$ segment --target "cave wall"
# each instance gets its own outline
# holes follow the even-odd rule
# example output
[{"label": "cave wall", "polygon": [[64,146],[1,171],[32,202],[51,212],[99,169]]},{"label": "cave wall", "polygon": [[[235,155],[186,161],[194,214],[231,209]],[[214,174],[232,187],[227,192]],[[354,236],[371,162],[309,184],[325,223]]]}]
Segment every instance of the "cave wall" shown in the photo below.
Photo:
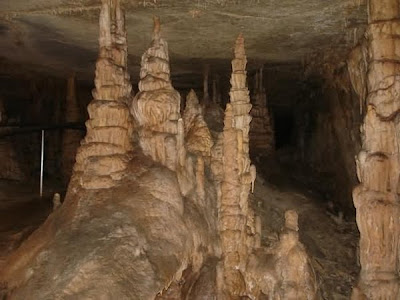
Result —
[{"label": "cave wall", "polygon": [[299,109],[295,109],[295,119],[296,141],[299,151],[299,159],[305,165],[309,166],[312,176],[317,183],[316,188],[327,200],[335,203],[346,215],[354,215],[354,207],[352,201],[352,189],[357,183],[356,170],[354,158],[360,148],[360,136],[359,129],[362,118],[359,111],[359,99],[351,87],[348,71],[344,68],[336,74],[338,81],[322,82],[323,85],[319,87],[314,85],[311,89],[305,88],[304,99],[300,99]]},{"label": "cave wall", "polygon": [[[65,122],[65,116],[67,92],[67,78],[58,78],[44,75],[32,74],[25,76],[10,76],[0,75],[2,79],[0,85],[0,96],[3,100],[5,111],[7,115],[7,122],[2,124],[2,126],[14,126],[19,128],[19,133],[14,135],[12,134],[6,137],[0,137],[9,141],[15,151],[18,163],[26,179],[35,181],[38,180],[40,169],[40,154],[41,134],[39,128],[42,126],[50,126],[56,124],[60,124]],[[45,156],[44,171],[46,179],[57,180],[61,179],[62,158],[61,154],[62,148],[62,138],[63,130],[59,129],[54,129],[45,131]],[[91,86],[83,82],[78,82],[77,87],[77,96],[79,105],[79,109],[83,120],[87,118],[86,106],[90,95]]]}]

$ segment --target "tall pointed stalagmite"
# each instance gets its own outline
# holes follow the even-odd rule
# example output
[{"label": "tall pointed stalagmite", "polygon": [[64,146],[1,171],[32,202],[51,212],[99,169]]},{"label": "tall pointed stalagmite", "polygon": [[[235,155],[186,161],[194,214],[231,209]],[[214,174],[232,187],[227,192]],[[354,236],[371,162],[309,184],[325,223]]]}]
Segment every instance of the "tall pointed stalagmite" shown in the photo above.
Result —
[{"label": "tall pointed stalagmite", "polygon": [[252,121],[250,125],[250,146],[252,153],[257,154],[262,154],[264,155],[269,153],[272,151],[274,144],[274,137],[271,124],[270,116],[268,111],[267,102],[266,92],[263,83],[263,68],[259,68],[261,69],[255,73],[255,81],[253,101],[253,105],[252,109],[250,113],[252,117]]},{"label": "tall pointed stalagmite", "polygon": [[180,95],[172,86],[170,78],[170,70],[169,63],[168,46],[166,41],[160,37],[160,22],[157,16],[154,20],[153,38],[150,47],[142,56],[139,87],[139,92],[133,100],[130,109],[138,125],[138,132],[140,145],[144,153],[152,157],[152,159],[166,166],[172,170],[176,170],[177,158],[177,145],[178,121],[180,117]]},{"label": "tall pointed stalagmite", "polygon": [[113,187],[121,179],[127,166],[132,148],[131,138],[133,129],[131,118],[127,104],[130,100],[131,86],[127,69],[127,46],[124,16],[121,9],[119,0],[102,0],[102,6],[100,16],[99,57],[96,64],[95,88],[93,92],[94,100],[88,105],[89,119],[86,123],[87,133],[77,154],[74,174],[84,188],[92,189]]},{"label": "tall pointed stalagmite", "polygon": [[367,30],[369,61],[367,87],[367,110],[362,129],[362,148],[357,158],[357,174],[361,183],[353,190],[353,198],[357,213],[357,223],[360,233],[360,254],[361,272],[358,285],[353,292],[353,299],[381,299],[390,300],[399,299],[400,295],[399,288],[399,244],[400,222],[399,189],[400,167],[399,133],[400,127],[399,119],[400,103],[399,95],[400,91],[400,63],[398,51],[400,24],[398,20],[400,16],[400,8],[397,0],[369,0],[369,24]]},{"label": "tall pointed stalagmite", "polygon": [[219,286],[226,298],[231,299],[236,299],[245,294],[246,287],[244,276],[248,257],[254,246],[255,226],[253,213],[248,202],[252,177],[250,173],[249,142],[249,130],[251,118],[249,114],[251,106],[246,80],[246,66],[247,60],[245,55],[243,35],[239,35],[236,41],[232,66],[230,101],[226,108],[225,114],[223,138],[223,154],[224,158],[223,167],[223,179],[221,189],[221,202],[219,206],[219,226],[223,259],[219,277]]},{"label": "tall pointed stalagmite", "polygon": [[[68,183],[72,173],[73,165],[74,167],[76,153],[80,142],[83,137],[82,132],[76,130],[66,129],[63,131],[62,142],[62,165],[63,179],[64,183]],[[78,122],[82,120],[82,116],[79,107],[76,95],[76,88],[75,73],[67,79],[67,93],[65,107],[65,114],[64,121],[67,123],[73,123]]]}]

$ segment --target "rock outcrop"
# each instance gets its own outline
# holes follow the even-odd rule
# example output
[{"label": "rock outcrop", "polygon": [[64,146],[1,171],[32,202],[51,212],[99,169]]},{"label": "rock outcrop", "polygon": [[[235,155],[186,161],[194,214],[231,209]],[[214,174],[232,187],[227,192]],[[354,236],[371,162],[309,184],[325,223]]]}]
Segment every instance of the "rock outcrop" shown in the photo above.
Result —
[{"label": "rock outcrop", "polygon": [[273,150],[274,146],[274,134],[272,128],[271,120],[267,105],[267,98],[265,89],[263,83],[263,70],[261,67],[260,70],[256,72],[255,77],[254,91],[253,100],[253,104],[252,109],[250,113],[252,117],[252,121],[250,124],[250,144],[251,152],[258,155],[266,155],[270,154]]},{"label": "rock outcrop", "polygon": [[361,184],[353,190],[353,198],[357,213],[357,223],[360,233],[360,254],[361,272],[358,285],[353,294],[353,299],[396,299],[400,298],[399,261],[400,207],[398,202],[399,192],[400,159],[398,134],[399,130],[399,122],[400,100],[398,96],[400,91],[400,81],[398,48],[400,25],[398,19],[400,15],[398,0],[369,0],[369,23],[367,31],[368,48],[367,99],[366,113],[362,127],[362,148],[357,158],[357,174]]},{"label": "rock outcrop", "polygon": [[88,106],[89,119],[86,123],[87,133],[77,153],[74,169],[74,175],[83,187],[88,189],[109,188],[116,185],[126,172],[127,165],[131,157],[132,147],[131,141],[133,125],[127,104],[130,100],[132,88],[129,79],[129,75],[127,71],[127,48],[125,24],[125,20],[118,0],[113,4],[115,0],[103,0],[100,18],[99,51],[99,57],[96,64],[95,88],[93,92],[94,99]]}]

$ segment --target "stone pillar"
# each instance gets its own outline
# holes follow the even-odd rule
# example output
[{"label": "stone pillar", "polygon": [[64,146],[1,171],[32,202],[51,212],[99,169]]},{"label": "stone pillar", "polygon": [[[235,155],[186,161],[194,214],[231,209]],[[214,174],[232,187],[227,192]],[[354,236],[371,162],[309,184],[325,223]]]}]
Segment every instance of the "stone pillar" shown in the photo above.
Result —
[{"label": "stone pillar", "polygon": [[357,174],[361,184],[353,190],[353,198],[357,213],[357,223],[360,233],[360,254],[361,272],[358,284],[353,293],[353,299],[399,299],[399,235],[400,231],[399,180],[400,167],[399,162],[399,139],[398,134],[400,130],[399,118],[400,104],[399,94],[400,90],[400,41],[399,37],[400,27],[400,7],[397,0],[369,0],[369,14],[367,34],[368,44],[367,105],[367,110],[362,129],[362,148],[357,158]]},{"label": "stone pillar", "polygon": [[[74,167],[76,153],[83,135],[81,131],[69,129],[65,129],[63,132],[62,141],[62,169],[63,181],[66,185],[68,183],[72,173],[73,165]],[[65,112],[64,123],[72,123],[81,121],[81,115],[76,95],[75,74],[72,74],[67,80],[67,92],[65,106]]]},{"label": "stone pillar", "polygon": [[131,97],[131,88],[130,79],[127,69],[127,46],[124,14],[120,6],[120,0],[102,0],[102,4],[99,21],[99,57],[96,64],[94,98],[88,106],[89,119],[86,123],[87,133],[77,153],[74,173],[83,187],[89,189],[109,188],[116,185],[125,173],[132,149],[131,139],[133,131],[131,116],[127,105]]}]

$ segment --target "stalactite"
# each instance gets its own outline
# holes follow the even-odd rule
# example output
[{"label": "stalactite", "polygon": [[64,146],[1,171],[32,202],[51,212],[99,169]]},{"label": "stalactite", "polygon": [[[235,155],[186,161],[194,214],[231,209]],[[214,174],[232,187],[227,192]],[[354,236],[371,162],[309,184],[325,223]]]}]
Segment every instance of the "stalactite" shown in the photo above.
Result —
[{"label": "stalactite", "polygon": [[253,105],[252,109],[250,113],[252,117],[252,121],[250,125],[250,145],[253,153],[258,154],[263,154],[263,155],[271,153],[274,147],[274,136],[273,132],[269,113],[267,105],[267,101],[266,92],[263,83],[263,68],[260,68],[260,70],[256,72],[254,86]]},{"label": "stalactite", "polygon": [[357,213],[357,223],[360,233],[360,255],[361,271],[358,284],[353,293],[353,299],[398,299],[400,295],[399,290],[399,243],[400,221],[400,207],[398,202],[400,166],[399,143],[398,139],[400,102],[398,96],[400,89],[400,83],[399,64],[396,46],[399,40],[397,33],[400,29],[398,19],[400,15],[398,0],[369,0],[369,24],[367,30],[369,61],[367,80],[367,110],[362,128],[362,149],[357,158],[357,173],[361,184],[353,190],[353,198]]},{"label": "stalactite", "polygon": [[180,95],[172,86],[170,78],[170,72],[168,50],[168,46],[166,41],[160,37],[160,26],[159,19],[155,17],[154,24],[153,37],[150,48],[142,55],[139,88],[139,92],[133,100],[130,109],[138,125],[138,132],[140,145],[144,153],[152,157],[152,159],[166,166],[171,170],[175,170],[177,165],[177,145],[178,121],[180,117]]},{"label": "stalactite", "polygon": [[90,119],[86,122],[87,133],[77,153],[74,175],[78,178],[82,186],[89,189],[106,188],[114,186],[123,176],[129,160],[132,149],[131,139],[133,128],[130,114],[127,105],[131,96],[131,87],[127,70],[127,46],[124,16],[121,11],[119,0],[102,0],[102,7],[99,22],[100,27],[99,46],[99,57],[96,64],[95,88],[93,92],[94,100],[89,104],[88,109]]},{"label": "stalactite", "polygon": [[[63,179],[64,183],[68,182],[71,176],[77,150],[80,142],[83,137],[83,133],[77,130],[65,129],[63,133],[62,140],[62,167]],[[74,122],[78,122],[82,120],[81,114],[78,103],[76,95],[76,85],[75,76],[73,73],[67,80],[67,93],[65,105],[65,112],[64,121],[67,123]]]}]

